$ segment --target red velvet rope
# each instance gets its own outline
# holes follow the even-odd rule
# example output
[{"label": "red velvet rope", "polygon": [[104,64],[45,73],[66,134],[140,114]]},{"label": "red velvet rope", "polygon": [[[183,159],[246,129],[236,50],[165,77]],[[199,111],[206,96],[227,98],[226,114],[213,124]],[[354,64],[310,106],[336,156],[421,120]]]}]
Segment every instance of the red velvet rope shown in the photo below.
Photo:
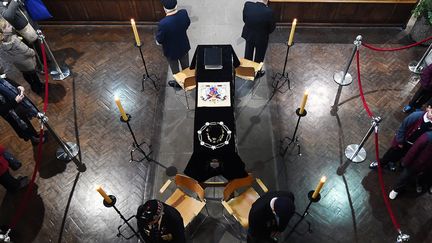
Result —
[{"label": "red velvet rope", "polygon": [[[31,180],[28,186],[24,196],[20,203],[16,212],[9,225],[10,229],[14,229],[19,221],[26,210],[28,206],[29,201],[35,182],[36,177],[39,170],[40,163],[42,159],[42,149],[44,133],[43,127],[41,125],[39,136],[39,141],[37,151],[37,155],[34,169]],[[48,105],[48,87],[49,77],[48,73],[47,60],[45,50],[45,46],[43,42],[41,42],[41,47],[43,59],[44,68],[45,76],[45,92],[44,101],[43,112],[46,113]]]},{"label": "red velvet rope", "polygon": [[378,163],[378,174],[380,186],[383,198],[389,215],[395,228],[399,233],[400,231],[400,225],[397,220],[393,212],[389,201],[387,195],[385,188],[382,172],[381,164],[379,156],[379,146],[378,133],[376,129],[375,134],[375,153],[376,159]]},{"label": "red velvet rope", "polygon": [[[399,234],[400,230],[400,226],[392,210],[389,200],[388,200],[384,182],[382,174],[382,170],[379,157],[379,146],[378,133],[378,129],[375,129],[375,153],[376,159],[378,163],[378,174],[380,186],[385,205],[389,215],[392,221],[393,225],[398,232]],[[356,51],[357,74],[359,89],[361,99],[363,103],[363,105],[370,118],[374,117],[372,112],[371,112],[365,99],[364,93],[362,87],[360,71],[360,59],[359,50]]]},{"label": "red velvet rope", "polygon": [[431,36],[419,42],[405,46],[394,48],[381,48],[375,47],[371,45],[366,43],[362,43],[362,45],[366,47],[375,51],[397,51],[406,49],[419,45],[432,39],[432,36]]},{"label": "red velvet rope", "polygon": [[365,99],[364,94],[362,87],[360,71],[360,60],[359,51],[357,48],[356,55],[357,71],[358,83],[360,95],[361,99],[363,103],[363,105],[365,109],[368,114],[368,115],[371,119],[373,117],[373,113],[371,112]]}]

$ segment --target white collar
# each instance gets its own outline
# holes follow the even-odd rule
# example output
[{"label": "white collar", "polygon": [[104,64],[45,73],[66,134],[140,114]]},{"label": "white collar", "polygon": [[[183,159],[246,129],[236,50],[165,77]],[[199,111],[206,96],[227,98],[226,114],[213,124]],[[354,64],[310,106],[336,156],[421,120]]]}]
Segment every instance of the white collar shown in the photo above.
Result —
[{"label": "white collar", "polygon": [[423,117],[425,123],[430,122],[432,122],[432,120],[428,119],[427,114],[427,112],[426,112]]}]

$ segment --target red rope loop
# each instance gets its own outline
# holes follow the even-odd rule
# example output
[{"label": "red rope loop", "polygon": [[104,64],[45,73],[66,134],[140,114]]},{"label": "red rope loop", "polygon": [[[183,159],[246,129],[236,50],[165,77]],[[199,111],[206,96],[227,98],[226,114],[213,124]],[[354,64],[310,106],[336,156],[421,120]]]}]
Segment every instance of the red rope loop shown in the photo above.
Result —
[{"label": "red rope loop", "polygon": [[421,41],[405,46],[394,48],[379,48],[366,43],[362,43],[362,45],[372,50],[377,51],[397,51],[407,49],[412,47],[417,46],[432,39],[432,36]]},{"label": "red rope loop", "polygon": [[385,188],[384,180],[383,180],[381,164],[379,156],[379,145],[378,132],[375,132],[375,155],[378,165],[378,174],[380,186],[385,205],[389,215],[392,221],[393,225],[398,232],[402,232],[400,230],[400,225],[397,220],[393,212],[389,201],[387,195]]},{"label": "red rope loop", "polygon": [[[14,229],[26,210],[28,206],[30,197],[35,183],[34,184],[39,169],[42,158],[42,148],[44,135],[44,131],[41,125],[39,136],[39,142],[37,150],[37,155],[35,163],[35,166],[33,171],[31,180],[28,186],[24,196],[20,202],[18,208],[9,225],[10,229]],[[41,47],[44,67],[45,77],[45,90],[44,103],[43,112],[46,113],[48,106],[48,87],[49,77],[48,73],[47,60],[45,50],[45,45],[41,39]]]},{"label": "red rope loop", "polygon": [[373,114],[369,108],[369,107],[365,99],[363,90],[361,81],[360,68],[360,60],[359,51],[357,48],[356,55],[357,73],[357,77],[359,89],[361,99],[364,107],[369,117],[372,118],[373,116]]}]

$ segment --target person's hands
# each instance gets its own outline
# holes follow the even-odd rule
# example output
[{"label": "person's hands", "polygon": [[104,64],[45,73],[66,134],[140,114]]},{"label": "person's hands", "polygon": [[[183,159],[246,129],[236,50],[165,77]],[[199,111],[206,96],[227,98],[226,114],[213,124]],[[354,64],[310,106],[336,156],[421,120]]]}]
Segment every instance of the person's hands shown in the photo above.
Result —
[{"label": "person's hands", "polygon": [[403,148],[403,144],[399,144],[398,146],[399,148]]},{"label": "person's hands", "polygon": [[25,88],[22,86],[18,86],[19,87],[17,87],[19,91],[20,89],[20,93],[23,94],[24,94]]},{"label": "person's hands", "polygon": [[19,103],[23,100],[25,96],[23,95],[25,94],[20,93],[22,94],[17,95],[15,99],[16,102]]}]

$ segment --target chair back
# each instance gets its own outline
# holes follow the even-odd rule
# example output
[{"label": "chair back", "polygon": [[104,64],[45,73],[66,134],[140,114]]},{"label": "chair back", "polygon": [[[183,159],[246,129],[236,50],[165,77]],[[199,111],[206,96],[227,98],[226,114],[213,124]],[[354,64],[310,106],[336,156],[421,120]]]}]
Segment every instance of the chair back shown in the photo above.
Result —
[{"label": "chair back", "polygon": [[185,175],[177,174],[174,179],[177,186],[183,189],[186,189],[195,192],[201,201],[204,201],[204,197],[205,193],[203,188],[201,187],[197,181],[192,178]]},{"label": "chair back", "polygon": [[174,78],[179,85],[186,91],[188,91],[193,89],[196,87],[195,70],[191,70],[190,68],[187,68],[178,73],[173,75]]},{"label": "chair back", "polygon": [[192,77],[188,77],[184,80],[183,89],[186,91],[188,91],[193,89],[196,88],[196,80],[195,76],[190,76]]},{"label": "chair back", "polygon": [[248,80],[254,80],[257,72],[262,69],[263,63],[257,63],[253,61],[246,59],[242,58],[241,60],[240,58],[240,66],[236,68],[236,76]]},{"label": "chair back", "polygon": [[222,199],[225,201],[227,201],[233,193],[233,192],[239,188],[246,187],[248,186],[249,187],[251,186],[254,180],[252,174],[248,174],[248,176],[247,177],[235,179],[230,181],[225,188],[223,194],[224,198]]}]

